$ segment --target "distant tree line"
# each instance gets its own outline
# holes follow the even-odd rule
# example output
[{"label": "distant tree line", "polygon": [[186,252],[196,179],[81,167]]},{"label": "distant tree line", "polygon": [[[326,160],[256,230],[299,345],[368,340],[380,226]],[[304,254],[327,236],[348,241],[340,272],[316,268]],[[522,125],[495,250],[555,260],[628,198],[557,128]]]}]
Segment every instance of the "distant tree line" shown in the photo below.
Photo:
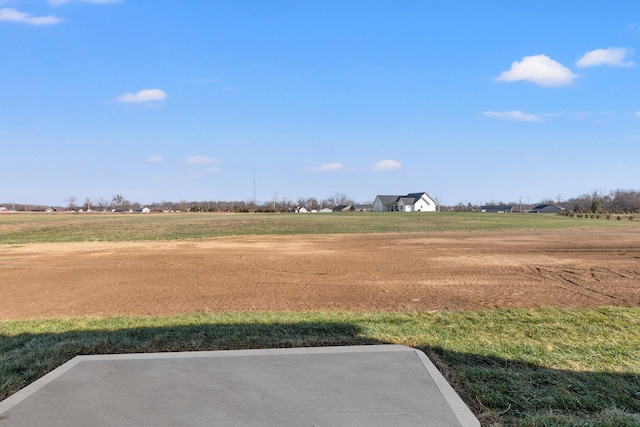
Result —
[{"label": "distant tree line", "polygon": [[251,200],[247,201],[202,201],[198,202],[194,201],[189,202],[183,201],[177,203],[169,202],[155,203],[147,206],[151,208],[165,209],[198,212],[204,211],[215,212],[287,212],[299,207],[304,207],[309,210],[320,210],[324,208],[328,208],[332,209],[337,206],[355,204],[354,200],[349,197],[344,193],[335,193],[334,195],[323,199],[318,199],[314,197],[298,197],[295,201],[286,197],[280,198],[275,194],[271,200],[260,203]]},{"label": "distant tree line", "polygon": [[[209,212],[287,212],[299,207],[303,207],[309,210],[320,210],[324,208],[332,209],[338,206],[345,206],[356,203],[353,199],[341,192],[336,192],[331,196],[320,199],[315,197],[299,197],[295,200],[284,197],[278,197],[276,193],[270,200],[259,203],[253,200],[241,201],[162,201],[143,205],[138,202],[132,202],[120,194],[116,194],[109,199],[102,197],[95,199],[86,198],[81,203],[76,196],[70,196],[65,199],[66,205],[53,207],[61,210],[65,209],[77,211],[125,211],[138,210],[143,207],[147,207],[154,211]],[[533,204],[523,204],[519,202],[507,202],[491,200],[483,205],[508,205],[513,207],[514,211],[522,210],[526,211],[537,205],[544,204],[556,205],[570,212],[583,213],[640,213],[640,190],[630,190],[616,189],[607,193],[597,190],[564,200],[559,195],[555,199],[547,198]],[[7,208],[18,211],[46,211],[50,206],[7,203],[0,205]],[[440,210],[459,211],[478,211],[480,207],[469,202],[461,203],[453,206],[440,206]],[[361,204],[373,204],[372,200]]]},{"label": "distant tree line", "polygon": [[355,204],[354,200],[342,192],[337,192],[331,196],[321,199],[313,197],[299,197],[295,200],[284,197],[280,199],[276,194],[268,201],[258,203],[252,200],[242,201],[190,201],[186,200],[153,202],[149,204],[143,204],[129,200],[121,194],[116,194],[109,199],[102,197],[95,199],[86,198],[81,203],[76,196],[66,197],[64,206],[48,206],[19,204],[9,203],[1,206],[5,206],[12,210],[21,211],[45,211],[49,209],[91,212],[125,212],[139,210],[146,207],[153,211],[190,212],[287,212],[299,207],[304,207],[309,210],[328,208],[333,209],[334,207]]},{"label": "distant tree line", "polygon": [[[554,199],[550,198],[544,199],[534,204],[522,204],[520,201],[516,202],[507,202],[491,200],[483,205],[505,205],[512,206],[515,211],[521,210],[526,211],[536,206],[545,204],[558,206],[570,212],[583,213],[640,213],[640,190],[630,190],[616,189],[608,193],[598,190],[575,197],[564,200],[559,195]],[[454,206],[448,207],[443,207],[442,210],[465,211],[476,211],[480,209],[480,206],[461,202]]]},{"label": "distant tree line", "polygon": [[605,194],[599,191],[595,191],[591,193],[586,193],[580,196],[569,199],[561,205],[564,208],[571,211],[584,213],[588,212],[595,213],[640,213],[640,191],[634,190],[625,190],[617,189]]}]

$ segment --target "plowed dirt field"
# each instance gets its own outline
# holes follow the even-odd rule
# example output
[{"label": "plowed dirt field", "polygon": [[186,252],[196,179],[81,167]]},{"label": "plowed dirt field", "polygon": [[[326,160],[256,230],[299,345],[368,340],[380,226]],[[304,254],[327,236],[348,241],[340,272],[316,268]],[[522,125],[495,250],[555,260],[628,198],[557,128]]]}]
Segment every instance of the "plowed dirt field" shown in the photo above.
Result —
[{"label": "plowed dirt field", "polygon": [[584,228],[557,231],[513,232],[455,232],[420,234],[386,234],[247,236],[158,243],[83,243],[0,246],[0,320],[87,315],[164,315],[198,311],[285,310],[405,311],[451,309],[488,309],[498,307],[555,307],[640,306],[640,229],[609,230]]}]

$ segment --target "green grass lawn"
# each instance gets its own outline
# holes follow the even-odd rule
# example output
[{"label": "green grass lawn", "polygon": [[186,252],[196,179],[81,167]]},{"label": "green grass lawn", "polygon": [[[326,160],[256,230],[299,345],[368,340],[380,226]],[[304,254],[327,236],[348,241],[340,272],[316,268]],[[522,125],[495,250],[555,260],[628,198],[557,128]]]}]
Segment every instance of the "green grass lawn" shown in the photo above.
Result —
[{"label": "green grass lawn", "polygon": [[139,241],[189,239],[236,235],[263,235],[409,232],[474,231],[562,229],[577,227],[640,227],[640,221],[574,218],[554,215],[515,214],[465,213],[371,213],[310,214],[222,214],[208,213],[154,214],[0,214],[0,244],[54,243],[63,242],[108,241]]},{"label": "green grass lawn", "polygon": [[2,322],[0,326],[0,400],[18,390],[76,355],[141,352],[185,351],[390,343],[408,345],[425,351],[482,421],[483,425],[526,426],[640,426],[640,308],[602,308],[598,309],[538,309],[534,310],[506,309],[474,312],[360,313],[313,312],[307,313],[201,313],[172,317],[75,318]]}]

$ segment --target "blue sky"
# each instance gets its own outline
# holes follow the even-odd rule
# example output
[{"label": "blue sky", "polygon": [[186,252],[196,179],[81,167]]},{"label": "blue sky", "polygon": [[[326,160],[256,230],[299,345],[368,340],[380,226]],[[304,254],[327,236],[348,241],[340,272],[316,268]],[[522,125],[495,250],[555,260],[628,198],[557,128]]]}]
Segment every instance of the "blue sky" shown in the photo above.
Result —
[{"label": "blue sky", "polygon": [[0,0],[0,202],[64,205],[70,195],[81,201],[120,194],[140,203],[167,200],[252,200],[255,180],[257,201],[314,196],[322,198],[341,192],[360,202],[371,201],[377,195],[426,191],[446,204],[567,198],[595,190],[637,189],[640,185],[640,1],[579,2],[538,1],[525,7],[514,1],[272,1],[64,0]]}]

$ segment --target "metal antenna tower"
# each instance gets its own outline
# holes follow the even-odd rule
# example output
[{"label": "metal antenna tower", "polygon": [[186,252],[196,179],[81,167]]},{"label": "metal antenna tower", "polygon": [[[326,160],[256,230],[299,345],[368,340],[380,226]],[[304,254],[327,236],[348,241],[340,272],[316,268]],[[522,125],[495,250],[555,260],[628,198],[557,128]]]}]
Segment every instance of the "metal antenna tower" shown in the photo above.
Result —
[{"label": "metal antenna tower", "polygon": [[253,175],[253,201],[254,205],[257,204],[256,191],[256,179],[255,170],[254,168]]}]

